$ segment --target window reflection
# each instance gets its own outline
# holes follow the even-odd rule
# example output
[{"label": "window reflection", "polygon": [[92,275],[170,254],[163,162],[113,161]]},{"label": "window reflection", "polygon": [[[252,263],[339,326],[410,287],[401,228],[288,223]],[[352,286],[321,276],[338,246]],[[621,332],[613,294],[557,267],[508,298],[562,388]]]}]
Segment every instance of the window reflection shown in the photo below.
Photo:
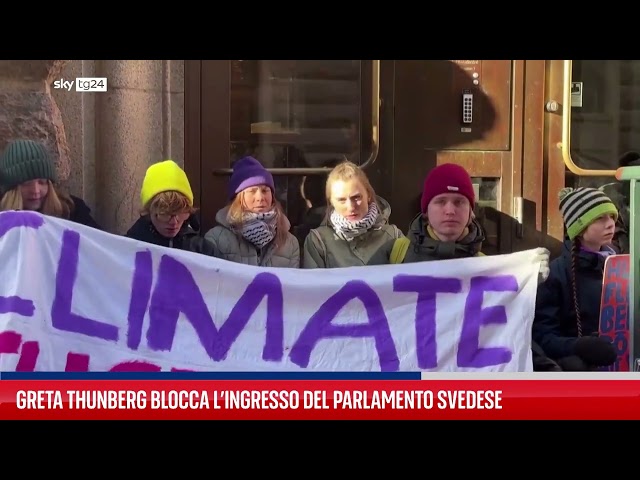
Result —
[{"label": "window reflection", "polygon": [[[262,160],[267,167],[329,167],[346,158],[360,164],[360,60],[313,61],[307,60],[236,60],[231,62],[231,139],[232,155],[231,162],[245,154],[254,154]],[[295,156],[291,156],[291,149],[296,149]]]},{"label": "window reflection", "polygon": [[[572,101],[571,126],[571,155],[575,164],[582,168],[604,170],[617,169],[620,157],[627,151],[640,149],[640,98],[637,94],[640,90],[640,61],[632,60],[573,60],[572,65],[572,82],[579,83],[572,91],[579,91],[581,86],[582,98],[574,97]],[[581,178],[578,182],[592,184],[596,181],[601,184],[603,179]]]}]

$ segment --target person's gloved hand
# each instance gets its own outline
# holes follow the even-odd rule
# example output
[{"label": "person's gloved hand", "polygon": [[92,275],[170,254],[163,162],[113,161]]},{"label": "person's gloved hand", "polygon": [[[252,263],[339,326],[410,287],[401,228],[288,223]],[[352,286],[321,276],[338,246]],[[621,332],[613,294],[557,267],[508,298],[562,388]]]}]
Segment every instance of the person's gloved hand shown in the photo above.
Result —
[{"label": "person's gloved hand", "polygon": [[591,370],[589,366],[586,362],[576,355],[572,355],[559,359],[557,362],[560,367],[562,371],[581,372]]},{"label": "person's gloved hand", "polygon": [[538,283],[543,283],[548,277],[550,272],[549,265],[550,253],[548,249],[541,247],[536,249],[536,254],[534,257],[534,262],[540,262],[540,268],[539,272]]},{"label": "person's gloved hand", "polygon": [[575,354],[579,356],[586,363],[593,366],[602,367],[611,365],[616,362],[617,354],[614,346],[608,338],[593,335],[579,338],[578,339],[575,346]]}]

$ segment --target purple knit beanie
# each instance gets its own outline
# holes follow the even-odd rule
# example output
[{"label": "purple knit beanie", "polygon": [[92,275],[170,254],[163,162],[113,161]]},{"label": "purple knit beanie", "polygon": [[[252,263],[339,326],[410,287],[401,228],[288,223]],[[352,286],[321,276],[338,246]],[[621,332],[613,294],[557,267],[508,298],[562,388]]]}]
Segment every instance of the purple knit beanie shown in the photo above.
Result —
[{"label": "purple knit beanie", "polygon": [[275,190],[273,176],[263,167],[259,161],[252,157],[248,156],[235,162],[233,166],[233,172],[229,181],[228,190],[229,200],[233,199],[236,194],[249,187],[260,185],[268,185],[274,193]]}]

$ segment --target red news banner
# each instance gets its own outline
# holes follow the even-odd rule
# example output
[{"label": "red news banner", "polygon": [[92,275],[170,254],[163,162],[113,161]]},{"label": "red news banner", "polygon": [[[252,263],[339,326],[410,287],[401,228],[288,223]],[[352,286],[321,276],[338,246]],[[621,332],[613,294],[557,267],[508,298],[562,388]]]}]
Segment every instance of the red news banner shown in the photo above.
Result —
[{"label": "red news banner", "polygon": [[322,380],[214,381],[160,381],[104,380],[72,381],[40,380],[32,381],[0,380],[0,419],[37,419],[66,420],[98,419],[209,420],[348,419],[400,420],[441,419],[640,419],[640,382],[636,380],[510,380],[326,381]]}]

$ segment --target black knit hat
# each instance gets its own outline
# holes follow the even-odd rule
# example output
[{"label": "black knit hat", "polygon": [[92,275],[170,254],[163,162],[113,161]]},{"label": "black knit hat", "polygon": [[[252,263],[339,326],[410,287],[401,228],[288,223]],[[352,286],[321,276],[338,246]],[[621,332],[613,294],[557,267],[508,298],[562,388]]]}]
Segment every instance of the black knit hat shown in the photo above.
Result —
[{"label": "black knit hat", "polygon": [[23,140],[19,139],[13,141],[8,144],[0,158],[0,179],[3,189],[8,191],[21,184],[28,181],[38,179],[46,179],[56,182],[56,173],[55,166],[45,146],[38,142],[30,140]]}]

